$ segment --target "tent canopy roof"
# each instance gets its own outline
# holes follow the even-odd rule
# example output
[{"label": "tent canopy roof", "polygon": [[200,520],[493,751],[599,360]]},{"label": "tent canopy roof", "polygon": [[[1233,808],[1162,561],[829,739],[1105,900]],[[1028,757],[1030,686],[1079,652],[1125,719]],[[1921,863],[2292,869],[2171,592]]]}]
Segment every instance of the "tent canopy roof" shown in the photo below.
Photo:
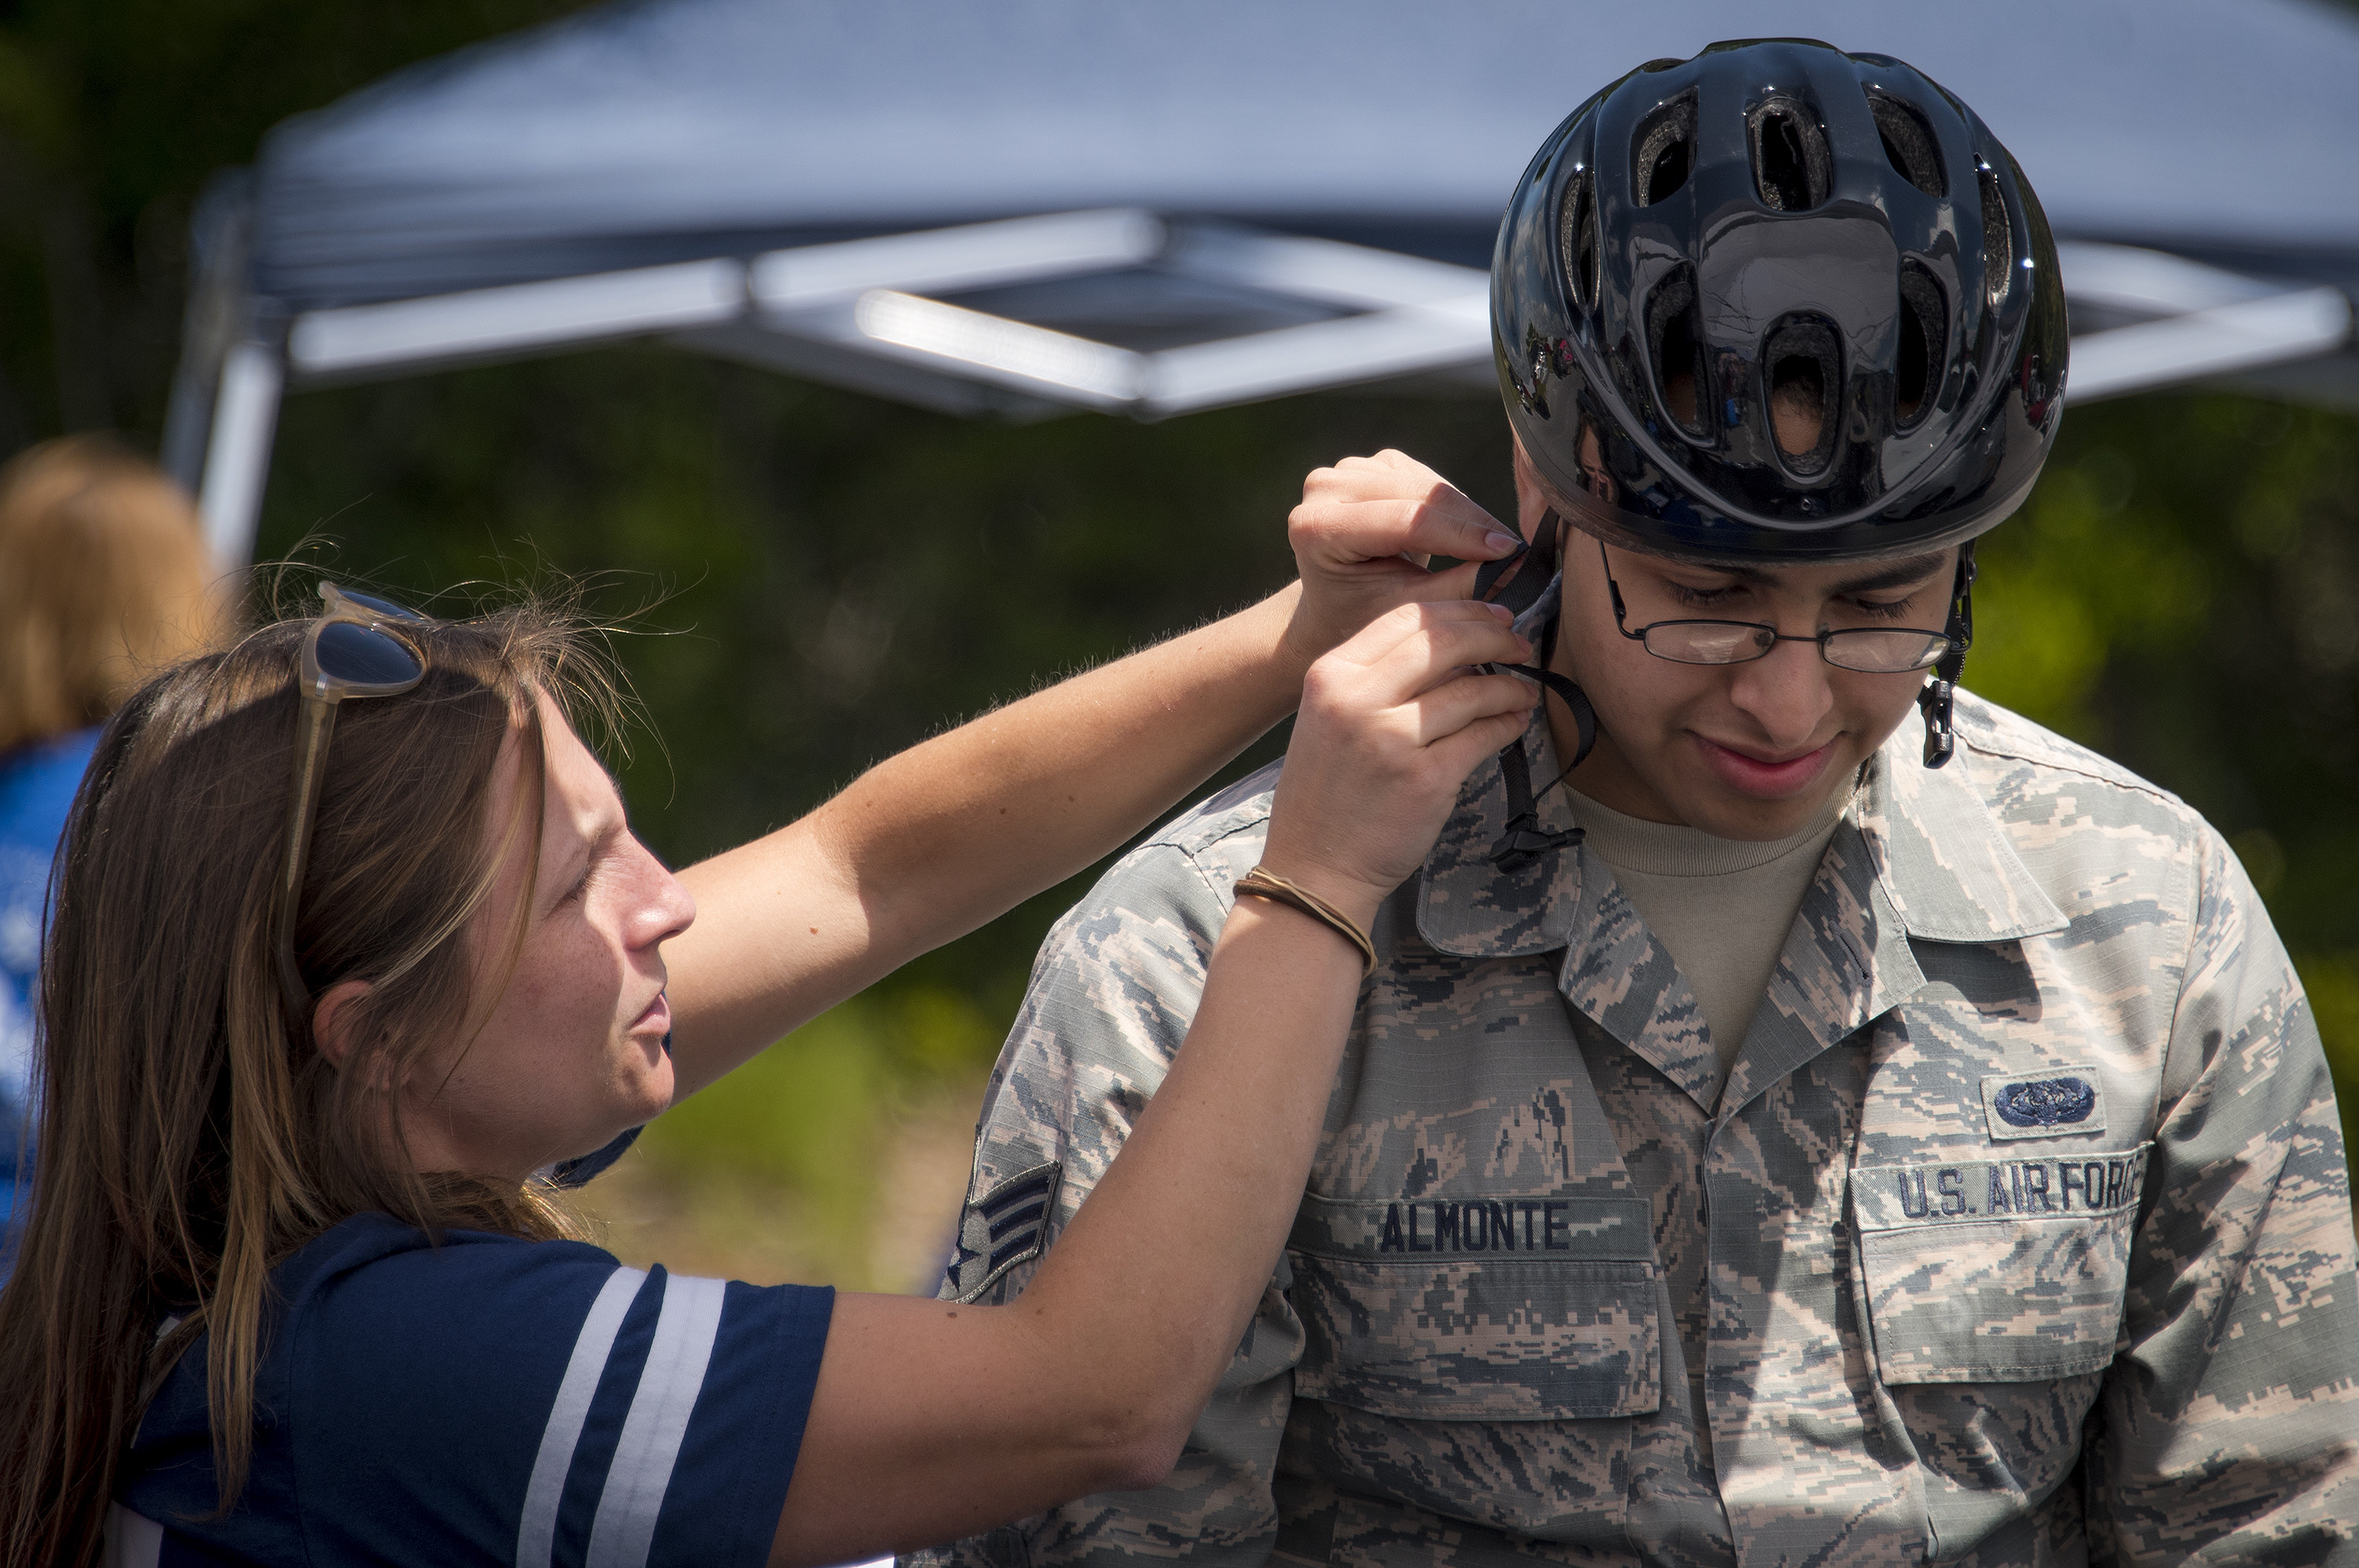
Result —
[{"label": "tent canopy roof", "polygon": [[2359,21],[2316,0],[1987,0],[1941,6],[1836,0],[1642,5],[1518,0],[1438,7],[1419,0],[1363,0],[1348,8],[1298,0],[1176,0],[1148,7],[1071,0],[866,0],[855,6],[758,0],[636,0],[486,45],[400,73],[273,132],[257,168],[254,283],[291,308],[378,300],[1003,216],[1122,206],[1344,237],[1480,267],[1508,189],[1549,127],[1593,91],[1647,58],[1690,55],[1718,38],[1778,32],[1906,59],[1973,104],[2027,169],[2060,233],[2193,252],[2268,254],[2316,277],[2341,274],[2359,254]]}]

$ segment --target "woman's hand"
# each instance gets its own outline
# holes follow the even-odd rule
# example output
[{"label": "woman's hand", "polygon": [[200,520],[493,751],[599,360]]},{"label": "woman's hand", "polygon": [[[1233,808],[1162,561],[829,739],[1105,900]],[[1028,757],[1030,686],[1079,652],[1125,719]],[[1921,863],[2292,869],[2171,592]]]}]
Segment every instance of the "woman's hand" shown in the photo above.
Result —
[{"label": "woman's hand", "polygon": [[[1386,449],[1371,457],[1346,457],[1305,477],[1302,501],[1288,516],[1288,533],[1303,589],[1285,637],[1304,668],[1387,611],[1407,603],[1468,598],[1478,564],[1508,554],[1521,542],[1513,532],[1429,467],[1396,450]],[[1465,564],[1438,574],[1427,569],[1432,555],[1453,556]]]},{"label": "woman's hand", "polygon": [[1407,604],[1386,614],[1311,666],[1275,801],[1264,863],[1274,874],[1299,882],[1365,927],[1381,900],[1421,866],[1474,766],[1521,735],[1536,698],[1534,689],[1512,675],[1472,673],[1470,665],[1529,661],[1531,647],[1512,629],[1505,608],[1462,600]]}]

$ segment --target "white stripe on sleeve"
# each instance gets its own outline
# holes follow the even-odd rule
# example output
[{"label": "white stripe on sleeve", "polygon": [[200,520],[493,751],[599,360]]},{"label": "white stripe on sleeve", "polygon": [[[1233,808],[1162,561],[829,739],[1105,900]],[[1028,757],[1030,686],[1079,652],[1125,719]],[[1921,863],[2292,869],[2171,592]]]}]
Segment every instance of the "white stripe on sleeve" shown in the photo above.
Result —
[{"label": "white stripe on sleeve", "polygon": [[516,1562],[519,1568],[547,1568],[552,1559],[556,1524],[565,1486],[582,1431],[624,1319],[647,1276],[644,1271],[617,1267],[593,1301],[577,1339],[549,1415],[527,1491],[520,1522]]},{"label": "white stripe on sleeve", "polygon": [[648,1558],[657,1522],[692,1410],[701,1388],[722,1317],[725,1281],[669,1275],[654,1339],[624,1427],[593,1523],[585,1568],[643,1568]]}]

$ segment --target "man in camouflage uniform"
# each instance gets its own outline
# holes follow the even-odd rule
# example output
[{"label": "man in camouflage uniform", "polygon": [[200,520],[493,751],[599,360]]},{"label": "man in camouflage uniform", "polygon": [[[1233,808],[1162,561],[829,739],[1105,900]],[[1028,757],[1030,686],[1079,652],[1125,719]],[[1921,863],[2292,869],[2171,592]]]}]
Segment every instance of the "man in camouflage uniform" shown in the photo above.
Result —
[{"label": "man in camouflage uniform", "polygon": [[[1874,742],[1816,795],[1838,813],[1741,1040],[1715,1043],[1696,991],[1580,828],[1603,811],[1528,785],[1587,741],[1576,705],[1473,776],[1420,875],[1382,906],[1375,954],[1301,1210],[1259,1315],[1172,1475],[1156,1492],[1093,1497],[930,1554],[931,1564],[1268,1563],[2339,1562],[2359,1560],[2359,1289],[2340,1126],[2314,1024],[2257,897],[2218,834],[2170,794],[2007,713],[1952,691],[1972,614],[1961,569],[1946,652],[1916,716],[1892,705]],[[989,1091],[949,1298],[1006,1301],[1104,1171],[1184,1035],[1236,881],[1259,860],[1274,769],[1202,803],[1122,862],[1052,933]],[[1511,206],[1494,280],[1608,199],[1622,135],[1659,171],[1660,105],[1686,88],[1690,138],[1733,70],[1814,85],[1836,146],[1793,166],[1843,187],[1842,73],[1870,71],[1949,160],[2008,175],[1984,192],[1980,245],[2053,271],[2035,202],[1985,130],[1905,69],[1780,45],[1730,51],[1611,89],[1560,128]],[[1573,327],[1533,332],[1529,281],[1494,284],[1528,535],[1545,546],[1559,517],[1620,547],[1712,559],[1658,448],[1620,442]],[[2047,449],[2061,376],[2060,321],[2043,337],[2036,299],[1998,349],[1952,319],[1950,352],[2012,369],[1958,424],[2014,434],[1969,456],[1981,492],[1937,471],[1831,560],[1954,544],[2011,511]],[[1590,616],[1612,569],[1533,555],[1564,570],[1524,616],[1537,641],[1564,599]],[[1796,437],[1749,409],[1791,458],[1826,435],[1823,405]],[[1597,688],[1608,734],[1631,753],[1640,726]],[[1663,376],[1650,414],[1713,406]],[[1892,168],[1909,176],[1907,132],[1884,131]],[[1549,402],[1583,423],[1550,430]]]}]

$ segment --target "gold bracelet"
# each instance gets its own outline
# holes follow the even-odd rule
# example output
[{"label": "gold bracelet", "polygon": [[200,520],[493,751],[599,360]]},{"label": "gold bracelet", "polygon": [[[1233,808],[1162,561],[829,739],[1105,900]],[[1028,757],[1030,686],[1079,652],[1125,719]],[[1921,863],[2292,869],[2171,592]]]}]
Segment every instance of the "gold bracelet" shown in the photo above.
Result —
[{"label": "gold bracelet", "polygon": [[1361,952],[1364,961],[1364,980],[1376,968],[1376,956],[1370,938],[1355,922],[1314,894],[1294,883],[1256,866],[1238,880],[1234,888],[1237,894],[1258,898],[1292,907],[1330,926]]}]

